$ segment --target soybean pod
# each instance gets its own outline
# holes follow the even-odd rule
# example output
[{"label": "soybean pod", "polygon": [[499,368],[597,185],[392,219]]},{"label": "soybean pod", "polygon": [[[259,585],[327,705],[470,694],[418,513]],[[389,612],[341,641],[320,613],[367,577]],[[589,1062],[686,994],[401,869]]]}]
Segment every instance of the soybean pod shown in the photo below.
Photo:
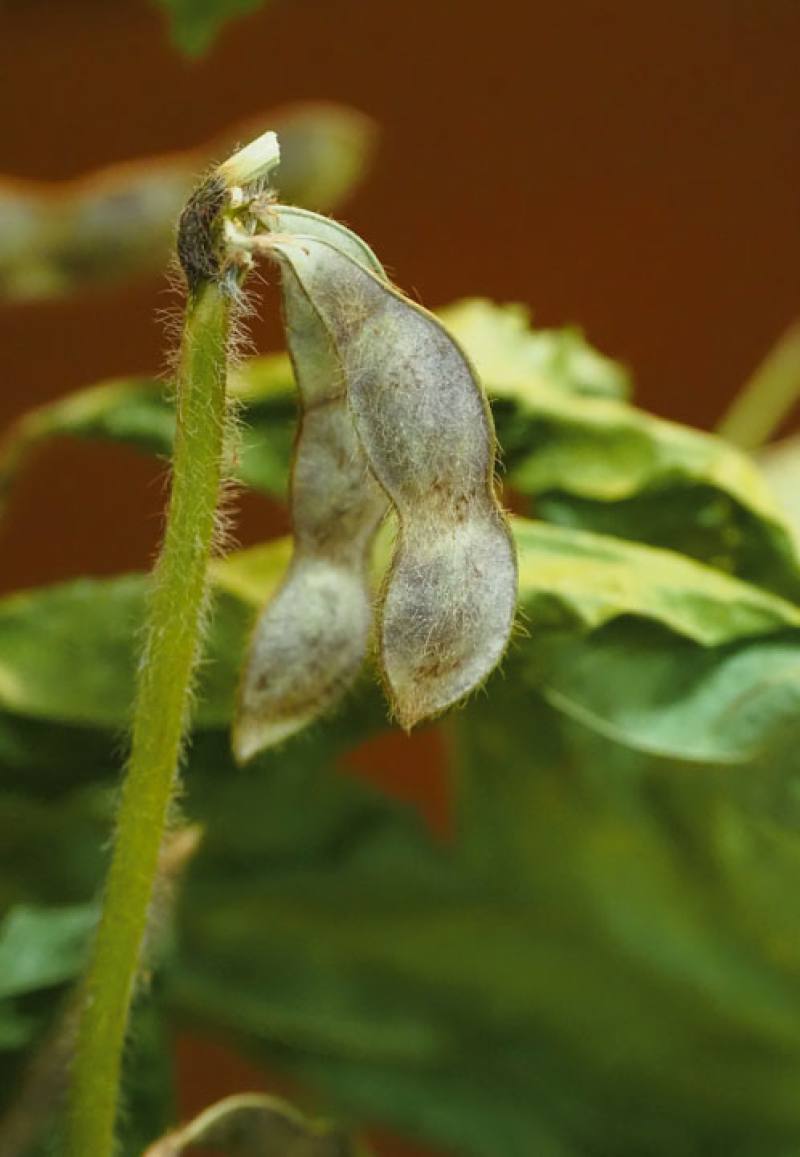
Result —
[{"label": "soybean pod", "polygon": [[507,644],[513,622],[517,585],[516,560],[510,532],[494,492],[495,440],[491,416],[481,386],[465,355],[434,316],[410,301],[342,247],[311,234],[270,238],[268,247],[283,264],[287,281],[297,283],[323,323],[341,364],[350,413],[369,465],[398,513],[399,529],[392,563],[379,599],[381,666],[395,718],[406,728],[451,706],[479,684],[497,664]]},{"label": "soybean pod", "polygon": [[[343,373],[332,340],[300,283],[289,273],[282,281],[284,321],[300,399],[301,412],[293,462],[290,500],[294,540],[293,558],[285,580],[256,623],[242,677],[233,741],[236,757],[242,761],[289,737],[335,703],[353,682],[366,656],[372,619],[368,571],[370,544],[390,504],[372,474],[348,411]],[[301,231],[329,239],[383,276],[378,260],[360,239],[331,220],[297,209],[267,204],[262,215],[269,227],[283,235]]]}]

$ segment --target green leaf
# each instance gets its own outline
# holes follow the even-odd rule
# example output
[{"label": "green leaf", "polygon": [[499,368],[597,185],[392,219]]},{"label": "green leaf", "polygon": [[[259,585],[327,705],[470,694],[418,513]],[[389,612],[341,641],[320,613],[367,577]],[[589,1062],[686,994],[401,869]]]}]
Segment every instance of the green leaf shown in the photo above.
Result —
[{"label": "green leaf", "polygon": [[[41,786],[30,776],[15,788],[8,787],[5,761],[2,765],[4,787],[0,793],[0,912],[39,906],[49,909],[63,904],[72,907],[85,904],[92,899],[104,860],[104,844],[113,816],[113,793],[106,785],[74,783],[69,771],[63,772],[55,790],[45,790],[38,799],[35,790]],[[115,760],[109,760],[92,768],[95,779],[115,780]],[[52,778],[56,780],[55,769],[51,769]]]},{"label": "green leaf", "polygon": [[[73,768],[93,746],[96,759],[107,751],[103,740],[91,737],[92,728],[116,737],[117,748],[127,726],[139,648],[138,638],[148,584],[147,576],[130,575],[112,579],[84,579],[18,594],[0,600],[0,758],[36,768],[64,741],[59,759]],[[290,559],[290,540],[283,539],[229,556],[212,564],[212,577],[216,593],[211,628],[199,681],[195,727],[201,731],[226,727],[230,721],[244,643],[257,610],[277,586]],[[29,726],[36,721],[58,724],[60,728],[52,736]],[[24,721],[20,732],[15,721]],[[82,754],[75,757],[74,744]]]},{"label": "green leaf", "polygon": [[[795,932],[800,860],[794,743],[800,650],[799,611],[780,597],[680,555],[593,532],[516,520],[524,627],[502,674],[448,723],[458,760],[458,837],[453,847],[435,845],[411,812],[336,774],[335,761],[351,744],[381,728],[385,715],[377,691],[360,687],[341,713],[241,774],[232,769],[225,732],[241,648],[254,610],[277,581],[288,556],[286,541],[214,564],[217,607],[200,697],[200,724],[187,759],[184,810],[207,827],[206,841],[180,906],[178,956],[164,974],[173,1015],[205,1026],[311,1082],[343,1113],[384,1121],[413,1136],[469,1156],[672,1157],[723,1152],[738,1157],[787,1157],[800,1132],[796,1087],[800,1074],[800,957]],[[82,905],[95,893],[111,797],[104,783],[121,759],[145,580],[130,576],[24,593],[0,602],[0,752],[5,790],[0,798],[0,898],[12,904]],[[38,1033],[54,1007],[47,989],[0,1010],[0,1037],[10,1051]]]},{"label": "green leaf", "polygon": [[[684,559],[635,545],[517,521],[523,598],[530,624],[505,672],[449,722],[459,753],[459,837],[453,848],[434,844],[412,812],[336,773],[334,759],[358,736],[380,727],[384,711],[375,692],[355,695],[342,714],[237,774],[219,729],[198,735],[189,752],[184,809],[208,833],[180,904],[178,956],[163,975],[174,1015],[225,1036],[315,1085],[341,1113],[381,1121],[468,1157],[528,1157],[532,1151],[557,1157],[725,1152],[738,1157],[785,1157],[800,1129],[796,1092],[800,1069],[800,957],[794,932],[800,853],[794,832],[777,830],[768,817],[771,805],[787,829],[793,814],[786,781],[795,766],[693,767],[647,758],[587,729],[547,705],[528,681],[527,665],[540,637],[568,647],[611,628],[637,624],[665,633],[672,645],[711,655],[796,633],[796,610],[781,600]],[[67,835],[98,850],[99,838],[73,826],[79,794],[72,805],[31,804],[40,817],[36,830],[26,821],[27,878],[47,873],[51,904],[70,855]],[[269,548],[217,566],[216,582],[224,599],[256,600],[274,577]],[[770,797],[754,809],[754,789]]]},{"label": "green leaf", "polygon": [[[626,378],[613,364],[594,352],[572,331],[530,331],[523,306],[498,306],[481,299],[469,299],[441,311],[441,318],[465,349],[492,393],[522,389],[531,375],[547,381],[555,390],[590,394],[623,392]],[[0,442],[0,498],[12,488],[15,479],[37,445],[57,436],[122,442],[150,453],[167,456],[171,450],[175,422],[171,402],[160,381],[142,377],[113,380],[76,392],[23,415]],[[242,483],[265,494],[285,496],[288,484],[296,413],[293,372],[287,354],[249,358],[232,377],[231,392],[243,405],[243,420],[236,475]]]},{"label": "green leaf", "polygon": [[45,797],[63,782],[77,785],[94,776],[98,766],[115,766],[119,758],[120,736],[99,730],[91,726],[77,727],[60,725],[49,719],[35,719],[0,710],[0,766],[3,772],[3,784],[10,789],[23,787],[28,794]]},{"label": "green leaf", "polygon": [[[782,742],[797,713],[800,690],[800,612],[789,602],[681,556],[612,538],[516,519],[512,521],[519,554],[521,620],[527,633],[514,644],[504,677],[525,680],[528,686],[543,690],[559,708],[614,737],[622,744],[696,761],[741,762]],[[34,767],[47,763],[32,725],[38,719],[71,729],[67,750],[86,752],[94,741],[94,759],[101,758],[113,734],[121,735],[126,726],[136,660],[135,636],[143,613],[146,582],[140,575],[110,580],[84,580],[12,596],[0,602],[0,753]],[[214,563],[217,596],[207,656],[201,676],[196,727],[200,732],[228,726],[243,649],[253,615],[280,581],[290,555],[287,539]],[[92,728],[106,733],[107,739],[91,741]]]},{"label": "green leaf", "polygon": [[[82,967],[90,935],[98,913],[95,903],[70,907],[13,909],[0,935],[2,966],[17,983],[17,998],[0,999],[0,1071],[3,1075],[0,1096],[0,1147],[6,1152],[42,1157],[62,1149],[56,1111],[69,1062],[71,1030],[69,998],[64,996],[64,983],[73,981]],[[117,1142],[120,1157],[140,1157],[147,1142],[165,1129],[175,1115],[170,1039],[163,1007],[157,992],[150,991],[140,1010],[126,1051],[125,1112]],[[23,1049],[32,1048],[34,1056],[26,1065]]]},{"label": "green leaf", "polygon": [[12,908],[0,925],[0,1000],[58,985],[73,977],[82,966],[87,938],[97,919],[96,906],[83,904],[69,907],[45,908],[22,905]]},{"label": "green leaf", "polygon": [[[338,1112],[384,1122],[418,1138],[470,1157],[600,1155],[671,1157],[677,1152],[729,1152],[738,1157],[784,1157],[800,1125],[795,1089],[800,1067],[800,1027],[796,1015],[800,961],[792,929],[800,858],[797,842],[753,821],[739,806],[727,776],[695,771],[689,779],[644,763],[619,765],[615,745],[586,735],[508,680],[491,699],[478,700],[456,719],[461,740],[474,756],[460,771],[504,798],[508,819],[497,830],[483,807],[478,831],[463,823],[456,848],[435,846],[409,811],[334,773],[325,747],[298,742],[245,774],[222,762],[197,775],[189,767],[185,805],[192,817],[208,822],[207,836],[180,906],[180,956],[165,975],[170,1003],[180,1019],[205,1026],[312,1083]],[[479,869],[466,844],[497,834],[515,870]]]},{"label": "green leaf", "polygon": [[[694,822],[667,778],[642,763],[615,771],[614,744],[594,738],[593,758],[609,762],[617,793],[578,769],[566,737],[573,726],[510,681],[500,699],[480,701],[457,718],[475,755],[469,773],[504,794],[513,817],[495,833],[518,847],[514,871],[478,871],[477,860],[432,844],[402,810],[330,775],[323,763],[258,775],[246,787],[249,812],[271,817],[259,844],[255,819],[241,842],[234,821],[245,809],[223,777],[203,804],[217,820],[230,808],[231,820],[211,827],[182,904],[183,949],[169,989],[180,1015],[224,1033],[326,1090],[340,1111],[380,1118],[409,1134],[474,1157],[541,1152],[632,1155],[713,1152],[779,1156],[800,1127],[793,1087],[800,1071],[800,1026],[796,1014],[800,960],[794,944],[792,887],[800,869],[797,843],[753,824],[715,773],[694,773]],[[294,826],[294,839],[273,843],[287,820]],[[498,726],[506,738],[499,758],[492,745]],[[493,830],[484,811],[476,836]],[[496,720],[495,731],[482,732],[487,718]],[[310,826],[302,838],[298,811]]]},{"label": "green leaf", "polygon": [[[173,406],[161,383],[149,378],[127,378],[101,383],[30,411],[9,428],[0,444],[0,502],[5,498],[36,448],[56,436],[67,436],[87,440],[118,441],[153,454],[170,455],[175,426]],[[275,355],[247,361],[231,382],[231,394],[241,399],[247,410],[247,422],[242,431],[237,472],[242,483],[268,494],[284,495],[288,483],[294,416],[291,367],[286,355]]]},{"label": "green leaf", "polygon": [[[7,712],[77,726],[91,726],[109,730],[126,728],[133,691],[138,632],[143,616],[147,579],[136,575],[110,580],[82,580],[10,597],[0,605],[0,704]],[[255,607],[241,599],[223,594],[217,599],[207,660],[201,678],[197,725],[202,728],[223,726],[230,718],[240,655]],[[272,586],[278,581],[285,552],[278,548],[273,555]],[[263,597],[272,589],[264,571]]]},{"label": "green leaf", "polygon": [[534,499],[536,512],[549,521],[667,547],[754,582],[794,600],[800,599],[800,565],[794,540],[769,489],[751,460],[716,437],[647,415],[620,400],[571,396],[540,382],[532,382],[523,390],[514,389],[496,397],[496,418],[511,486]]},{"label": "green leaf", "polygon": [[800,438],[796,435],[765,447],[757,456],[757,463],[790,525],[796,537],[800,537]]},{"label": "green leaf", "polygon": [[254,11],[263,6],[266,0],[156,0],[169,16],[174,43],[187,55],[199,56],[209,48],[223,25],[229,21]]},{"label": "green leaf", "polygon": [[463,299],[439,312],[440,318],[468,353],[480,375],[493,394],[501,397],[515,390],[524,390],[531,382],[542,381],[562,390],[580,395],[619,398],[627,397],[631,388],[630,376],[621,366],[592,348],[577,329],[532,330],[528,308],[518,304],[498,305],[484,298]]},{"label": "green leaf", "polygon": [[147,1143],[164,1131],[177,1116],[177,1101],[173,1060],[173,1040],[160,993],[151,991],[138,1009],[126,1054],[125,1077],[125,1108],[120,1125],[119,1149],[122,1157],[141,1157]]},{"label": "green leaf", "polygon": [[679,555],[600,536],[518,520],[515,525],[520,557],[520,600],[529,636],[510,663],[506,678],[521,678],[542,689],[553,705],[624,744],[675,758],[709,762],[746,762],[789,738],[800,710],[800,612],[791,604]]},{"label": "green leaf", "polygon": [[689,644],[680,645],[651,626],[629,629],[619,624],[596,633],[592,639],[561,647],[552,658],[545,653],[533,681],[540,685],[549,701],[569,715],[617,741],[644,751],[694,762],[743,763],[770,751],[779,759],[786,745],[793,742],[800,705],[800,657],[796,635],[743,647],[728,647],[706,654]]},{"label": "green leaf", "polygon": [[30,1014],[22,1013],[12,1002],[1,1002],[0,1007],[0,1053],[7,1052],[14,1052],[26,1048],[34,1038],[39,1027],[38,1019]]},{"label": "green leaf", "polygon": [[653,548],[611,537],[517,518],[513,521],[519,553],[521,605],[533,646],[542,630],[591,632],[624,615],[651,620],[672,633],[709,647],[800,627],[800,610],[790,602],[674,552]]},{"label": "green leaf", "polygon": [[[498,306],[472,299],[441,311],[442,319],[476,365],[491,397],[509,484],[521,494],[531,498],[537,515],[551,522],[672,549],[796,601],[800,600],[800,565],[797,544],[769,488],[750,459],[713,436],[647,415],[622,400],[626,376],[570,332],[529,331],[519,306]],[[23,416],[0,446],[0,497],[9,490],[34,446],[53,435],[118,439],[166,456],[170,450],[172,425],[169,407],[157,383],[136,379],[103,384]],[[283,354],[247,360],[232,385],[243,403],[243,433],[237,473],[242,483],[269,495],[286,495],[296,414],[290,364]]]}]

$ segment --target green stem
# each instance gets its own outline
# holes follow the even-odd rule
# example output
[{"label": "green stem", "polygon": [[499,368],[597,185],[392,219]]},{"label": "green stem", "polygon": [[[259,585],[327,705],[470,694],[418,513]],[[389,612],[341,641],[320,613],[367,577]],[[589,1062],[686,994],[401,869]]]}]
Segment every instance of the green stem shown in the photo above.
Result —
[{"label": "green stem", "polygon": [[177,419],[172,488],[164,541],[154,574],[133,720],[131,753],[121,797],[113,855],[107,880],[102,913],[85,982],[76,1046],[67,1124],[66,1152],[71,1157],[108,1157],[113,1151],[121,1062],[130,1005],[134,993],[161,848],[175,786],[207,602],[209,560],[213,544],[224,453],[226,406],[226,370],[230,315],[230,303],[216,284],[200,287],[188,302],[178,373]]},{"label": "green stem", "polygon": [[764,445],[787,416],[800,395],[800,323],[795,323],[780,339],[736,397],[716,428],[716,433],[741,449],[753,451]]}]

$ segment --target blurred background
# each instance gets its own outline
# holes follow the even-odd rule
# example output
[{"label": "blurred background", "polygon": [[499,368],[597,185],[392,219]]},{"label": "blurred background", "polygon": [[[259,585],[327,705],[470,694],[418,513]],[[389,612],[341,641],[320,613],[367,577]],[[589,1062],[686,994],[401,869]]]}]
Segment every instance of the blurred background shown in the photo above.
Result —
[{"label": "blurred background", "polygon": [[[290,101],[320,98],[345,102],[375,117],[381,136],[369,174],[339,213],[373,244],[399,284],[433,308],[470,293],[528,303],[539,325],[580,324],[593,344],[633,368],[639,404],[671,417],[707,427],[797,313],[800,297],[800,78],[797,67],[800,7],[794,0],[674,0],[669,5],[565,0],[558,4],[521,0],[449,3],[429,0],[279,0],[226,27],[206,57],[189,62],[171,46],[161,14],[145,0],[5,0],[0,41],[0,169],[14,176],[56,180],[125,159],[201,145],[243,119]],[[110,573],[147,564],[157,541],[162,494],[158,466],[116,447],[66,445],[50,449],[17,493],[1,545],[3,589],[85,573]],[[0,310],[0,427],[25,408],[104,377],[157,370],[164,365],[163,332],[154,315],[169,302],[163,277],[155,276],[132,287],[97,291],[61,303],[11,305]],[[242,543],[263,537],[267,511],[248,501],[239,533]],[[255,334],[263,350],[280,342],[274,308]]]},{"label": "blurred background", "polygon": [[[197,147],[262,111],[298,100],[340,100],[373,117],[380,132],[370,170],[339,214],[374,246],[400,286],[433,308],[469,294],[527,303],[540,326],[580,325],[594,345],[631,366],[639,404],[668,417],[710,428],[734,393],[797,314],[800,300],[800,71],[800,5],[794,0],[561,1],[279,0],[226,27],[207,56],[190,62],[171,45],[162,16],[145,0],[5,0],[0,17],[0,167],[7,176],[56,182],[125,159]],[[49,446],[16,491],[0,538],[0,584],[5,591],[82,574],[107,574],[148,566],[159,536],[164,467],[119,446],[65,443]],[[0,309],[0,430],[29,407],[109,376],[160,371],[164,365],[164,333],[155,315],[171,301],[163,275],[62,300],[5,304]],[[260,1078],[209,1044],[182,1041],[186,1113]],[[386,785],[414,796],[438,826],[445,824],[442,789],[432,777],[436,741],[423,735],[415,741],[415,777]],[[247,545],[285,528],[284,514],[250,495],[243,502],[237,539]],[[253,328],[259,349],[279,347],[275,297],[266,289],[266,309]],[[397,760],[409,763],[409,748],[395,738]],[[383,1154],[409,1153],[386,1140]]]}]

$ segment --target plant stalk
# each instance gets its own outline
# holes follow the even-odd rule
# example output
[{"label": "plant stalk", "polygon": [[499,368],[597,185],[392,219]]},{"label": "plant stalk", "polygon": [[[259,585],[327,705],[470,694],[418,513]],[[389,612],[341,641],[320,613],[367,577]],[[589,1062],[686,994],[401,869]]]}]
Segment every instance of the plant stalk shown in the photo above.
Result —
[{"label": "plant stalk", "polygon": [[225,448],[227,360],[231,305],[223,290],[215,283],[203,283],[188,299],[177,377],[177,426],[173,458],[172,486],[164,540],[154,572],[147,616],[145,646],[139,672],[129,761],[121,796],[112,858],[106,884],[102,912],[83,989],[66,1125],[67,1157],[109,1157],[113,1152],[122,1056],[130,1007],[136,986],[162,843],[170,815],[208,600],[208,566],[213,546]]},{"label": "plant stalk", "polygon": [[716,427],[716,434],[746,451],[752,452],[765,445],[788,415],[800,396],[800,322],[796,322],[786,332],[773,348],[742,389]]}]

